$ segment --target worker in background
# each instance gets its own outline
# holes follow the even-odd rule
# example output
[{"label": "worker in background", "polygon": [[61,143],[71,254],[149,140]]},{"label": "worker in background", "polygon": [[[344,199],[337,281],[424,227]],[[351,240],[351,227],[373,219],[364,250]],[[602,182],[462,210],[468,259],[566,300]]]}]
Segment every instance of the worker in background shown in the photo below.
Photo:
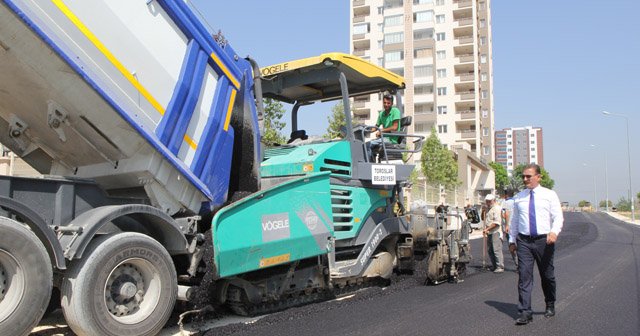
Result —
[{"label": "worker in background", "polygon": [[487,250],[492,267],[493,273],[500,273],[504,272],[504,265],[502,249],[502,228],[501,226],[502,222],[501,207],[497,203],[493,194],[488,194],[485,198],[485,202],[488,209],[485,218],[485,227],[482,234],[487,237]]}]

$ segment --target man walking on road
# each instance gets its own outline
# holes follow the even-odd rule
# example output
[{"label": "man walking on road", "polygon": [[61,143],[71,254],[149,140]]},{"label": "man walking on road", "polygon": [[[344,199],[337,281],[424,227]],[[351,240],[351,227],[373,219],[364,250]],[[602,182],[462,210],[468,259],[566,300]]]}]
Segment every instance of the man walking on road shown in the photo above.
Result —
[{"label": "man walking on road", "polygon": [[493,272],[500,273],[504,272],[504,263],[502,250],[503,242],[502,244],[501,215],[501,207],[496,203],[494,194],[488,194],[485,198],[486,205],[488,209],[485,218],[485,226],[483,233],[487,238],[487,249],[492,266]]},{"label": "man walking on road", "polygon": [[518,285],[519,303],[518,308],[520,315],[516,320],[516,324],[521,325],[527,324],[532,321],[531,296],[533,285],[533,272],[534,262],[538,265],[546,306],[544,316],[548,318],[555,315],[556,285],[553,261],[555,249],[555,243],[563,225],[563,216],[559,199],[555,192],[539,185],[541,177],[540,167],[536,164],[528,164],[523,171],[523,177],[526,189],[516,195],[511,220],[509,240],[509,249],[512,254],[516,250],[519,262],[519,280]]}]

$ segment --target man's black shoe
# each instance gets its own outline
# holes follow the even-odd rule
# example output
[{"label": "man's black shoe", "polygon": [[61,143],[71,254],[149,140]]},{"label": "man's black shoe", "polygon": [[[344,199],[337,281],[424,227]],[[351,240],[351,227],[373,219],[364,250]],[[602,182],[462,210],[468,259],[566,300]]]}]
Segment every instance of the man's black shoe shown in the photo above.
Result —
[{"label": "man's black shoe", "polygon": [[547,303],[544,315],[547,318],[555,316],[555,308],[553,303]]},{"label": "man's black shoe", "polygon": [[533,318],[531,313],[524,313],[524,312],[520,314],[520,315],[516,320],[516,325],[525,325],[531,322]]}]

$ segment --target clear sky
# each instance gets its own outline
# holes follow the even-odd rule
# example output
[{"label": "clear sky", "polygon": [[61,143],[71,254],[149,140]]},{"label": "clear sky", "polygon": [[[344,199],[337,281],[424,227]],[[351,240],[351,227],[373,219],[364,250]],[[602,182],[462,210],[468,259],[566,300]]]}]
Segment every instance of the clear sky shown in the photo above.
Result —
[{"label": "clear sky", "polygon": [[[602,109],[628,116],[632,163],[633,197],[640,191],[640,132],[640,103],[632,101],[640,98],[640,24],[637,17],[640,12],[640,0],[522,1],[502,0],[492,2],[495,128],[538,126],[543,128],[545,166],[556,183],[555,188],[561,199],[575,204],[582,199],[593,201],[595,189],[598,200],[604,200],[607,186],[610,200],[617,202],[622,196],[627,197],[629,185],[626,124],[624,118],[602,115]],[[209,0],[191,0],[212,28],[221,31],[240,56],[250,55],[262,66],[336,51],[349,52],[349,0],[310,1],[294,0],[240,0],[223,3]],[[324,133],[326,116],[331,106],[323,106],[324,113],[319,112],[316,120],[304,128],[315,130],[315,134]],[[607,161],[607,178],[605,184],[605,152]]]}]

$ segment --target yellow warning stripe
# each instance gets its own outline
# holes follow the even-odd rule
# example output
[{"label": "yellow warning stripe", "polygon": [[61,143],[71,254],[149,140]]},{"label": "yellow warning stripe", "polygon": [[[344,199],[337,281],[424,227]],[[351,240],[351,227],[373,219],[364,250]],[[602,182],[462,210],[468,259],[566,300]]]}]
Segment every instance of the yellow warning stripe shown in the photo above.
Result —
[{"label": "yellow warning stripe", "polygon": [[223,126],[224,131],[228,131],[229,123],[230,123],[230,119],[236,96],[236,90],[232,89],[230,97],[225,120],[224,127]]},{"label": "yellow warning stripe", "polygon": [[196,150],[198,145],[197,144],[192,138],[185,134],[183,140],[194,150]]},{"label": "yellow warning stripe", "polygon": [[233,76],[229,70],[222,62],[217,55],[213,52],[212,52],[210,56],[232,83],[236,89],[239,89],[240,87],[239,81]]},{"label": "yellow warning stripe", "polygon": [[129,81],[149,102],[161,115],[164,115],[165,111],[163,107],[159,103],[139,82],[107,48],[97,38],[61,0],[51,0],[58,8],[93,44]]}]

